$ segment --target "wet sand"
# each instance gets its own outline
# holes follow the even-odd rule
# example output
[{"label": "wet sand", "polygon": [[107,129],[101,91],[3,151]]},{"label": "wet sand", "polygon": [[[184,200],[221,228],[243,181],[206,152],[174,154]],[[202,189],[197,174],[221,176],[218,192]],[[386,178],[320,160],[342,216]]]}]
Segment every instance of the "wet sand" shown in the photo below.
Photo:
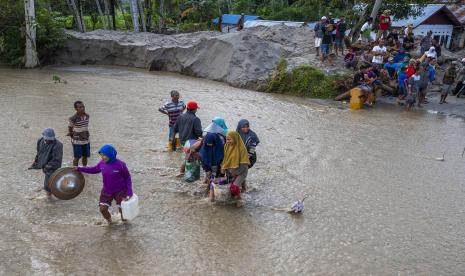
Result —
[{"label": "wet sand", "polygon": [[[331,108],[311,101],[232,88],[224,84],[176,75],[113,67],[68,67],[59,69],[23,70],[0,69],[0,122],[2,147],[0,153],[0,220],[0,275],[98,274],[103,275],[382,275],[465,275],[465,233],[465,158],[460,157],[465,146],[464,119],[421,112],[405,113],[392,105],[353,112],[346,109]],[[258,163],[249,173],[250,192],[245,194],[245,208],[212,205],[195,193],[198,189],[196,185],[184,184],[174,177],[181,159],[179,154],[165,152],[168,119],[156,110],[166,101],[171,89],[177,89],[185,100],[196,99],[201,107],[198,113],[205,127],[214,116],[222,115],[233,129],[240,118],[248,118],[262,142],[258,148]],[[129,225],[118,224],[110,227],[98,225],[101,220],[97,207],[101,176],[86,176],[86,187],[80,196],[70,201],[48,200],[42,197],[43,173],[25,170],[33,160],[36,140],[44,127],[53,127],[64,144],[64,163],[70,165],[73,151],[66,136],[67,118],[73,114],[72,103],[78,99],[83,100],[91,117],[91,165],[98,161],[97,150],[103,143],[113,143],[131,171],[135,190],[141,201],[141,215]],[[283,212],[273,211],[271,207],[286,207],[307,193],[306,208],[302,216],[292,216]],[[53,84],[52,75],[59,75],[68,84]],[[445,152],[445,162],[435,160]]]}]

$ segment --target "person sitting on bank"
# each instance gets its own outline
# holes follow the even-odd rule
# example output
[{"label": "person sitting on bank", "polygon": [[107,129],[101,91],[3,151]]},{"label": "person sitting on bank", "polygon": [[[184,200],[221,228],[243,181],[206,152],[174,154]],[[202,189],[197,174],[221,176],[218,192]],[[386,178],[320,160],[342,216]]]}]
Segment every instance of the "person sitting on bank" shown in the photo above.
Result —
[{"label": "person sitting on bank", "polygon": [[222,172],[227,174],[228,178],[232,179],[230,189],[232,197],[237,200],[237,205],[238,207],[242,206],[241,197],[241,188],[245,191],[246,187],[242,187],[245,183],[250,163],[249,159],[249,155],[243,141],[242,140],[239,133],[236,131],[228,131],[226,138],[226,143],[224,147],[224,158],[221,167]]},{"label": "person sitting on bank", "polygon": [[410,51],[414,49],[415,45],[415,37],[413,32],[409,32],[405,38],[404,39],[402,47],[403,45],[403,47],[406,51]]},{"label": "person sitting on bank", "polygon": [[49,181],[50,177],[56,170],[60,168],[62,164],[63,150],[63,146],[61,142],[56,139],[54,130],[51,128],[46,128],[42,133],[42,137],[38,139],[36,147],[37,153],[33,163],[29,169],[38,169],[42,170],[45,175],[43,186],[46,192],[47,196],[51,197],[51,191],[49,187]]},{"label": "person sitting on bank", "polygon": [[204,184],[209,184],[211,177],[218,177],[221,173],[221,162],[223,161],[224,153],[224,146],[226,139],[225,135],[229,131],[223,118],[219,117],[215,117],[212,122],[204,131],[204,136],[200,150],[199,155],[202,163],[202,167],[206,173]]},{"label": "person sitting on bank", "polygon": [[355,69],[357,62],[355,54],[352,48],[348,48],[348,52],[344,57],[344,63],[346,68],[351,68]]},{"label": "person sitting on bank", "polygon": [[128,169],[125,163],[117,158],[117,150],[111,145],[103,145],[98,152],[102,160],[93,167],[75,167],[76,170],[83,173],[92,174],[102,173],[103,183],[103,187],[101,191],[99,202],[99,206],[101,214],[110,225],[112,222],[110,213],[108,210],[111,205],[113,200],[115,200],[117,206],[118,206],[122,221],[126,221],[122,214],[121,203],[124,199],[128,200],[133,194],[131,177]]}]

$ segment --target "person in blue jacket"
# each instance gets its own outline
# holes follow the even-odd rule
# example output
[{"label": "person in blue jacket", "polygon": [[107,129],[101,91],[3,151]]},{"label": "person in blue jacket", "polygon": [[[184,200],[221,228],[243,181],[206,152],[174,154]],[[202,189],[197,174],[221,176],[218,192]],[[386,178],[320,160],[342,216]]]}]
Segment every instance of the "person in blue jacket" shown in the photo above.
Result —
[{"label": "person in blue jacket", "polygon": [[257,159],[256,148],[260,142],[259,138],[258,137],[255,132],[250,129],[250,125],[249,121],[245,119],[241,119],[239,122],[236,130],[240,135],[246,147],[249,154],[250,164],[249,168],[250,168],[256,163]]}]

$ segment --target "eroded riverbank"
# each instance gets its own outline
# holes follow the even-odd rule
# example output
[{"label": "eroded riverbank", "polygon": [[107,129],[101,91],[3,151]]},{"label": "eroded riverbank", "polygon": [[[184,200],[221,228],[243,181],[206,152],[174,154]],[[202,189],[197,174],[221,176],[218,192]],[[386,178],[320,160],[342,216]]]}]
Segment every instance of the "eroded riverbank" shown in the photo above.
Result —
[{"label": "eroded riverbank", "polygon": [[[121,68],[73,67],[55,70],[21,70],[0,69],[0,109],[2,113],[0,139],[3,143],[0,158],[0,190],[4,196],[0,204],[0,232],[0,274],[72,274],[197,275],[201,274],[360,275],[465,274],[463,259],[465,244],[464,160],[461,156],[465,131],[463,119],[418,112],[404,113],[391,106],[352,112],[346,109],[331,108],[303,99],[273,95],[238,89],[220,83],[169,74]],[[156,110],[168,98],[170,89],[179,89],[184,100],[196,99],[201,107],[198,114],[205,126],[213,116],[223,115],[232,128],[240,118],[248,118],[263,142],[258,148],[259,161],[249,174],[252,191],[246,195],[246,206],[241,209],[211,205],[191,193],[192,189],[173,177],[181,156],[163,152],[166,138],[167,119]],[[66,138],[66,120],[73,113],[72,104],[75,99],[83,100],[91,117],[92,164],[97,161],[96,150],[103,143],[114,143],[133,174],[134,189],[141,199],[141,215],[130,225],[117,225],[111,228],[96,225],[99,218],[97,204],[101,181],[99,176],[87,176],[87,185],[79,197],[70,201],[47,200],[37,197],[43,174],[26,170],[34,155],[35,142],[43,128],[53,126],[65,146],[64,162],[71,163],[71,147]],[[305,212],[300,218],[273,211],[270,207],[285,207],[305,193],[310,193]],[[59,75],[67,84],[53,84],[52,75]],[[445,162],[433,161],[443,152],[447,152]]]}]

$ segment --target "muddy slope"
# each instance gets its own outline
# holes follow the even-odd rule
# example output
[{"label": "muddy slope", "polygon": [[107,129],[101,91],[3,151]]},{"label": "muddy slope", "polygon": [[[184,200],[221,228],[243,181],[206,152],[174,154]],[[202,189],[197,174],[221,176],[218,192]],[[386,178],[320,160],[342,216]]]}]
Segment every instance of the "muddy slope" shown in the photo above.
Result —
[{"label": "muddy slope", "polygon": [[271,74],[280,58],[287,59],[291,67],[314,62],[313,33],[309,28],[300,28],[279,26],[269,28],[261,27],[250,29],[240,32],[223,34],[216,32],[201,32],[189,34],[165,35],[146,33],[130,33],[98,30],[93,32],[85,33],[70,32],[71,39],[67,43],[65,48],[57,52],[53,61],[58,64],[97,64],[130,66],[147,69],[173,72],[225,82],[233,86],[257,89]]}]

